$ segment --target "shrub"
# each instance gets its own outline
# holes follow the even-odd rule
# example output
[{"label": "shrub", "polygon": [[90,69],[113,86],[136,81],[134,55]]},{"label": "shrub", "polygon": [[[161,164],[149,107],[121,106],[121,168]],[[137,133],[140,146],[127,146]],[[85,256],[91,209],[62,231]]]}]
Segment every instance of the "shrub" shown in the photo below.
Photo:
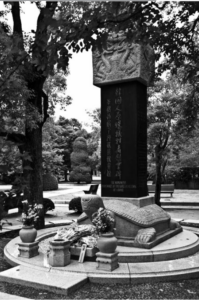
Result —
[{"label": "shrub", "polygon": [[53,175],[49,173],[45,174],[43,176],[43,191],[56,190],[58,190],[58,182],[57,178]]},{"label": "shrub", "polygon": [[[3,212],[7,213],[8,211],[9,210],[15,208],[23,209],[23,206],[22,201],[24,200],[23,193],[16,192],[13,190],[6,192],[1,191],[0,194],[0,215],[2,211],[3,216],[4,214]],[[43,198],[44,214],[48,213],[47,212],[47,211],[55,209],[55,206],[52,200],[47,198]],[[3,210],[2,208],[3,206]]]},{"label": "shrub", "polygon": [[47,211],[55,209],[55,206],[52,200],[47,198],[43,198],[44,213],[45,215],[47,212]]},{"label": "shrub", "polygon": [[76,197],[72,199],[69,203],[69,210],[74,210],[80,213],[82,213],[81,197]]},{"label": "shrub", "polygon": [[79,137],[74,141],[73,146],[73,151],[71,155],[71,165],[72,171],[70,172],[70,176],[69,180],[73,182],[85,182],[90,183],[92,179],[91,176],[91,169],[89,165],[88,153],[86,141],[83,137]]}]

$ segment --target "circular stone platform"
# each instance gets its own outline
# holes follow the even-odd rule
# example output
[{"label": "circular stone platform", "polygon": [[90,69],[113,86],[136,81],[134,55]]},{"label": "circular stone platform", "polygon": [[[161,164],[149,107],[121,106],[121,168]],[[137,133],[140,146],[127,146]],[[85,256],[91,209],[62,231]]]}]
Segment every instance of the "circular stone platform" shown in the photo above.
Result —
[{"label": "circular stone platform", "polygon": [[[111,272],[96,270],[97,264],[96,262],[85,261],[84,263],[80,263],[76,260],[71,260],[71,263],[65,267],[52,267],[48,264],[47,255],[40,250],[39,251],[39,255],[29,259],[27,258],[18,257],[18,243],[20,242],[20,238],[18,237],[9,242],[6,246],[4,250],[5,257],[12,266],[20,265],[26,267],[46,272],[66,273],[71,272],[78,274],[85,274],[91,282],[117,282],[121,283],[140,282],[146,282],[151,280],[155,281],[166,280],[174,280],[179,279],[194,278],[199,276],[199,240],[196,235],[188,231],[184,230],[184,231],[151,249],[143,249],[118,246],[116,251],[119,251],[119,268]],[[52,235],[57,231],[59,227],[49,228],[38,231],[38,236],[37,240],[42,240]]]}]

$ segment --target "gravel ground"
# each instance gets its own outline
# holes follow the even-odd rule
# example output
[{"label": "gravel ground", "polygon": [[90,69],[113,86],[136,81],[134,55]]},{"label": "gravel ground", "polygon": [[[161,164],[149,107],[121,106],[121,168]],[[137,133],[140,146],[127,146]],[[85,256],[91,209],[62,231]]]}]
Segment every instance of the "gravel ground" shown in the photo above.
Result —
[{"label": "gravel ground", "polygon": [[[70,295],[68,298],[64,295],[56,294],[43,290],[11,284],[0,282],[0,291],[6,293],[14,295],[28,298],[33,299],[199,299],[199,279],[195,279],[193,280],[185,280],[169,282],[150,283],[129,285],[130,284],[123,285],[117,284],[113,285],[107,284],[93,284],[89,283],[80,289]],[[10,240],[18,235],[18,232],[4,234],[0,239],[0,272],[5,270],[11,268],[11,267],[6,261],[3,257],[3,250],[5,246]]]}]

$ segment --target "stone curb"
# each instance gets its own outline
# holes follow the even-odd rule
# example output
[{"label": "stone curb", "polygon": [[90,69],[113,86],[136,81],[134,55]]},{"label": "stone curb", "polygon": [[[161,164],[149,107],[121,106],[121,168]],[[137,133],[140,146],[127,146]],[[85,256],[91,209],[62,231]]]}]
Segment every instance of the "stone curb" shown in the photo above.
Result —
[{"label": "stone curb", "polygon": [[[164,280],[174,280],[192,278],[199,275],[199,253],[191,254],[186,253],[188,256],[180,258],[178,257],[171,260],[157,261],[145,262],[147,263],[139,262],[130,262],[126,263],[120,262],[119,265],[120,267],[111,272],[107,271],[97,270],[97,262],[92,262],[86,261],[82,264],[75,260],[72,260],[70,264],[65,267],[58,267],[56,268],[50,267],[44,254],[31,258],[32,259],[19,258],[17,254],[17,237],[6,246],[4,252],[6,260],[13,266],[20,265],[28,270],[33,269],[35,273],[40,272],[48,278],[48,274],[66,275],[70,274],[75,276],[82,275],[87,277],[91,282],[112,283],[133,283],[154,281],[153,282]],[[17,280],[17,275],[15,271],[13,276],[11,271],[5,271],[0,274],[0,280],[4,281],[4,277],[8,278],[11,277]],[[42,236],[46,235],[45,228],[39,233],[38,239],[42,240]],[[21,280],[25,280],[24,274]],[[182,247],[183,252],[185,247],[183,245]],[[47,281],[43,283],[47,286]],[[29,282],[31,282],[31,278],[29,278]]]},{"label": "stone curb", "polygon": [[27,286],[32,287],[37,289],[37,288],[59,294],[62,294],[66,296],[72,292],[74,292],[88,282],[88,278],[86,274],[69,273],[67,272],[60,274],[55,273],[57,272],[47,272],[43,270],[39,270],[32,268],[30,273],[30,268],[23,266],[17,266],[7,270],[0,273],[0,282],[6,282],[14,284],[19,284],[23,286]]},{"label": "stone curb", "polygon": [[0,299],[9,300],[23,300],[27,299],[32,300],[29,298],[27,298],[19,296],[9,294],[1,292],[0,293]]},{"label": "stone curb", "polygon": [[172,205],[173,206],[169,205],[171,206],[166,205],[162,205],[161,207],[166,210],[175,210],[173,209],[178,210],[199,210],[199,206],[184,206],[174,205],[176,206]]},{"label": "stone curb", "polygon": [[187,226],[192,227],[199,228],[199,221],[197,220],[183,220],[179,222],[181,223],[180,224],[183,226]]},{"label": "stone curb", "polygon": [[[61,221],[57,220],[58,221],[50,221],[45,224],[45,228],[57,227],[61,226],[65,226],[69,225],[75,221],[69,220],[65,221]],[[20,230],[22,227],[22,225],[15,225],[13,226],[8,226],[3,228],[1,232],[0,230],[0,236],[4,235],[4,234],[9,232],[16,231]]]}]

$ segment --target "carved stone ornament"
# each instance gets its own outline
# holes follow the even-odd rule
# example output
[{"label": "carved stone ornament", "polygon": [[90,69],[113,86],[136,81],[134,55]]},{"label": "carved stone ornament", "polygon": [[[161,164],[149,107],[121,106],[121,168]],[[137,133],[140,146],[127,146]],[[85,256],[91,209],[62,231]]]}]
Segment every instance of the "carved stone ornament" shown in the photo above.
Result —
[{"label": "carved stone ornament", "polygon": [[89,195],[82,196],[81,199],[81,203],[83,212],[85,212],[89,219],[92,220],[92,216],[100,207],[105,208],[104,205],[102,198],[97,195],[87,194]]},{"label": "carved stone ornament", "polygon": [[101,53],[97,48],[93,53],[93,85],[100,86],[115,83],[136,80],[141,82],[144,84],[149,86],[154,76],[155,62],[154,52],[152,48],[148,45],[138,44],[132,41],[132,42],[127,41],[124,32],[121,31],[117,33],[113,33],[108,37],[107,42],[107,47]]}]

